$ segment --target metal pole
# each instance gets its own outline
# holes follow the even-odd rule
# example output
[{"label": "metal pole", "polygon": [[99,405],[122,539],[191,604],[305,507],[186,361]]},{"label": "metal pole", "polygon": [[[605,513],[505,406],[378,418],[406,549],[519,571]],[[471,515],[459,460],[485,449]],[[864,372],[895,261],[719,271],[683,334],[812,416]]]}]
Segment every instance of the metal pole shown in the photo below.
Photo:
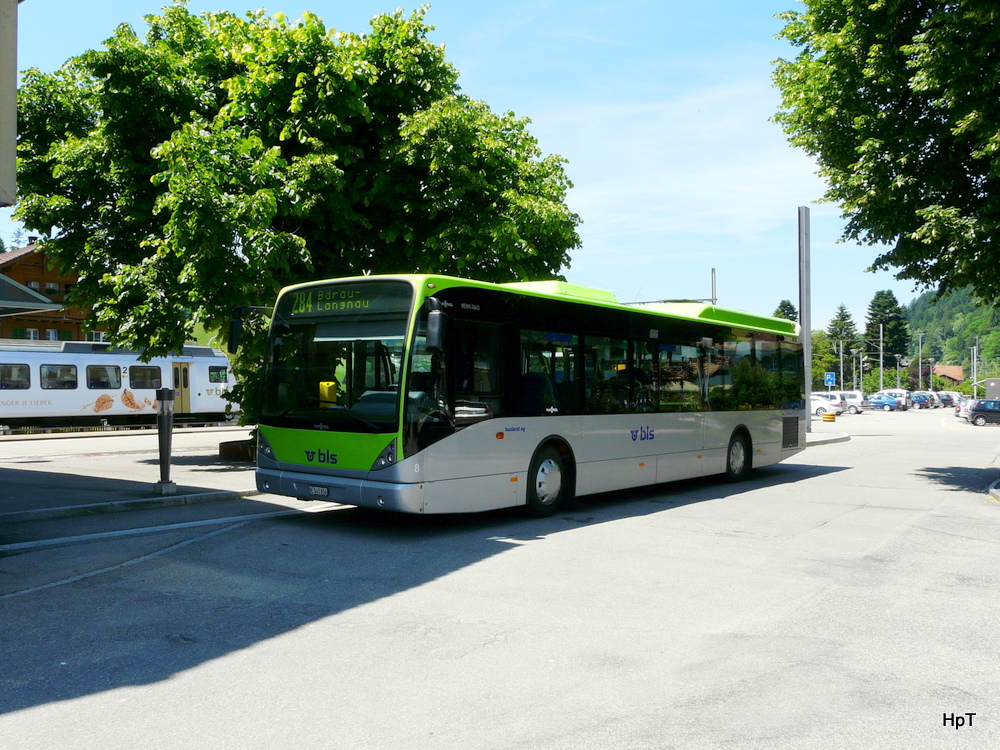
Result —
[{"label": "metal pole", "polygon": [[923,391],[922,380],[922,338],[924,334],[918,331],[918,391]]},{"label": "metal pole", "polygon": [[838,384],[841,389],[845,388],[844,379],[844,368],[843,357],[844,341],[840,339],[839,344],[839,353],[840,379]]},{"label": "metal pole", "polygon": [[17,53],[18,3],[13,0],[0,0],[0,206],[12,206],[16,201],[16,161],[17,115],[16,107],[17,93]]},{"label": "metal pole", "polygon": [[160,474],[160,480],[156,484],[156,489],[159,494],[166,495],[176,494],[176,484],[170,480],[170,464],[174,410],[174,390],[170,388],[162,388],[157,390],[158,409],[157,416]]},{"label": "metal pole", "polygon": [[879,380],[880,384],[880,391],[884,389],[884,324],[880,324],[880,339],[879,341],[880,357],[879,365],[880,369],[880,376]]},{"label": "metal pole", "polygon": [[971,348],[972,362],[973,398],[977,398],[977,389],[978,375],[977,370],[978,348],[978,336],[977,339],[977,346]]},{"label": "metal pole", "polygon": [[810,220],[808,207],[800,206],[798,210],[799,279],[799,304],[800,330],[802,341],[804,364],[804,403],[806,414],[805,427],[807,432],[811,432],[811,413],[810,404],[812,377],[811,305],[810,256]]}]

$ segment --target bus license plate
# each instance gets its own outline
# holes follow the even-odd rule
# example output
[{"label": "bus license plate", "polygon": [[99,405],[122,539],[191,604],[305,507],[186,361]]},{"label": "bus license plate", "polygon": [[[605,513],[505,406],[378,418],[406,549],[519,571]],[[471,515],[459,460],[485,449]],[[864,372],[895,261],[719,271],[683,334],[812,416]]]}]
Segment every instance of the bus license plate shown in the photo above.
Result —
[{"label": "bus license plate", "polygon": [[309,486],[308,490],[310,496],[327,497],[329,496],[329,490],[327,487],[315,486]]}]

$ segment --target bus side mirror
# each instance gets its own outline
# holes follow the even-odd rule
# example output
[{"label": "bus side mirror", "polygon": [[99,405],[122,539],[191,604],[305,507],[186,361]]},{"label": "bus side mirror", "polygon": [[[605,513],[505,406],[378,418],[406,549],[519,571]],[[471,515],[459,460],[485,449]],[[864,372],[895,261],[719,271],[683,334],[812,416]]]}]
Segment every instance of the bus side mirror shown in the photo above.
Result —
[{"label": "bus side mirror", "polygon": [[440,301],[432,297],[427,299],[426,303],[428,310],[426,332],[426,347],[428,351],[434,352],[438,352],[443,349],[446,332],[447,322],[447,314],[441,308]]},{"label": "bus side mirror", "polygon": [[270,314],[272,308],[256,306],[236,306],[233,310],[233,316],[230,322],[227,349],[229,353],[236,355],[243,332],[243,320],[244,316],[256,314]]},{"label": "bus side mirror", "polygon": [[234,355],[237,353],[243,330],[243,321],[239,314],[240,310],[238,307],[234,312],[234,315],[230,322],[227,347],[228,353]]}]

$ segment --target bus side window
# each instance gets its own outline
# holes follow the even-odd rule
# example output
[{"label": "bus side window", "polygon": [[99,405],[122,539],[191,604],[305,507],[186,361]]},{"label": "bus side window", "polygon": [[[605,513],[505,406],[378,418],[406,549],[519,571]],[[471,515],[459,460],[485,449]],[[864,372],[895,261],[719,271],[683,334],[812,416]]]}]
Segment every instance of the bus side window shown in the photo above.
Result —
[{"label": "bus side window", "polygon": [[593,414],[627,413],[632,411],[631,398],[631,386],[632,374],[628,357],[628,341],[621,339],[614,339],[603,337],[586,337],[587,375],[587,412]]},{"label": "bus side window", "polygon": [[580,388],[577,359],[578,337],[570,334],[526,330],[521,332],[521,373],[520,394],[521,412],[525,415],[580,414]]},{"label": "bus side window", "polygon": [[455,320],[450,332],[453,344],[450,354],[451,368],[454,374],[457,417],[463,417],[463,422],[475,422],[501,413],[502,395],[501,366],[501,341],[502,327],[495,325]]}]

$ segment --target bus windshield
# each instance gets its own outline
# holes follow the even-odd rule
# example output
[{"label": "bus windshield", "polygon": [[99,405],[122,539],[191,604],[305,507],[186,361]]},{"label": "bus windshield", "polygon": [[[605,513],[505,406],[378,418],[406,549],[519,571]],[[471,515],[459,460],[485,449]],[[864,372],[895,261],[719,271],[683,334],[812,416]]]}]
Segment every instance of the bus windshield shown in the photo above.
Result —
[{"label": "bus windshield", "polygon": [[396,282],[358,282],[310,288],[286,295],[278,305],[268,347],[260,421],[262,425],[343,432],[388,433],[399,429],[399,385],[412,292],[407,284]]}]

